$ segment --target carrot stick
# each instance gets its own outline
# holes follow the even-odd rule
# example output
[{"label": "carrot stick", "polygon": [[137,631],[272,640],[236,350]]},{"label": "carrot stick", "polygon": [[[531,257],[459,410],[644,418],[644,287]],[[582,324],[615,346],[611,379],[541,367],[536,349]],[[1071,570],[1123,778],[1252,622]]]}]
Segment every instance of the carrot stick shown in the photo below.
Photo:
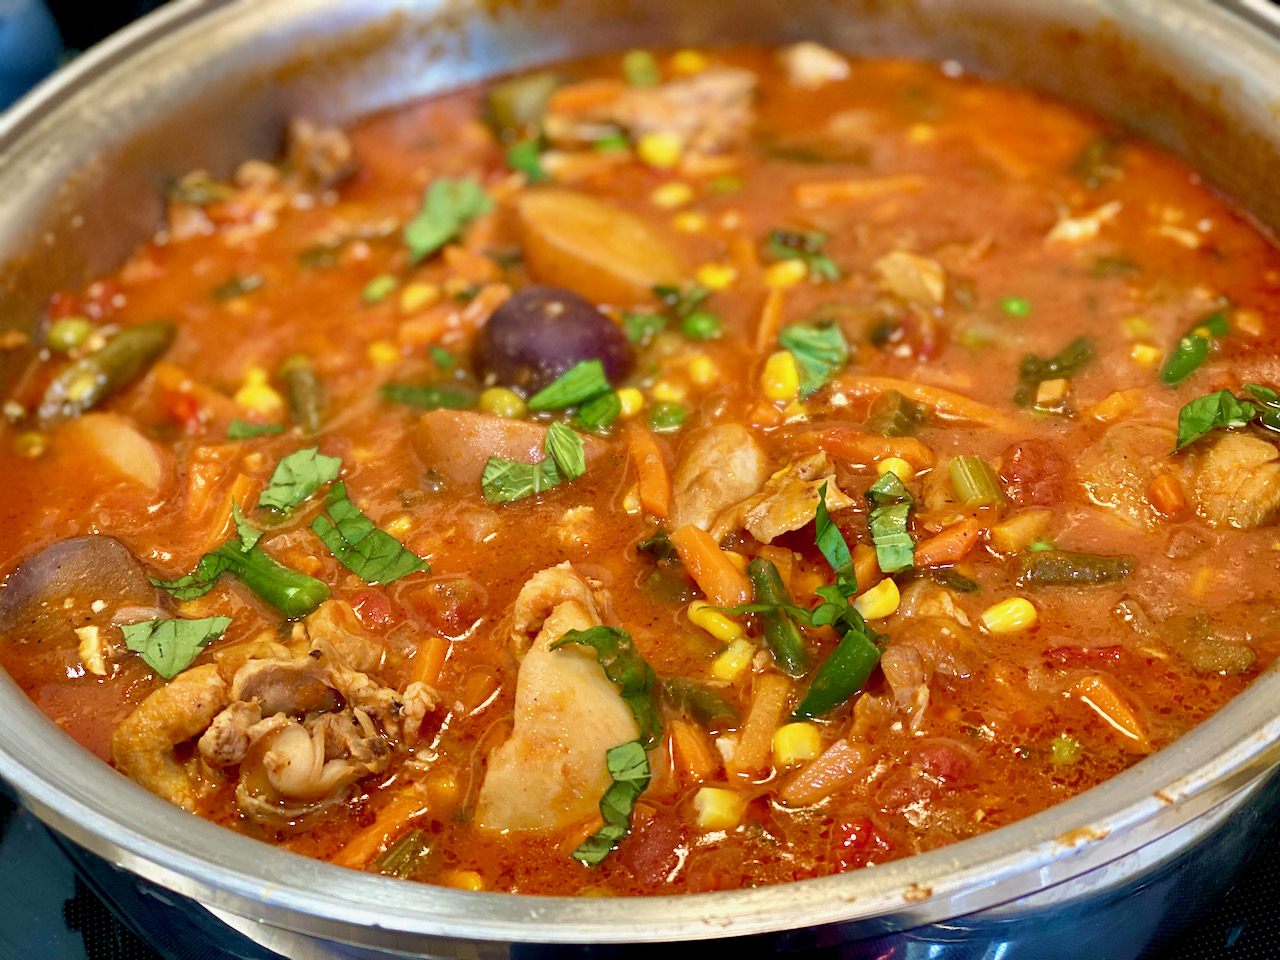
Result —
[{"label": "carrot stick", "polygon": [[869,761],[869,752],[866,746],[839,739],[813,761],[801,770],[780,789],[779,798],[789,806],[805,806],[815,803],[863,775]]},{"label": "carrot stick", "polygon": [[755,775],[767,769],[771,759],[773,738],[787,709],[791,683],[788,678],[780,674],[766,673],[756,678],[750,710],[739,734],[739,740],[731,760],[726,763],[726,770],[731,775]]},{"label": "carrot stick", "polygon": [[745,573],[740,570],[707,532],[689,523],[673,532],[670,536],[682,563],[711,603],[723,607],[732,607],[749,602],[752,595],[751,585]]},{"label": "carrot stick", "polygon": [[667,723],[673,768],[677,780],[682,786],[714,779],[719,770],[720,762],[703,731],[693,724],[682,720],[674,720]]},{"label": "carrot stick", "polygon": [[548,102],[548,112],[570,115],[592,113],[613,103],[628,88],[620,81],[609,78],[602,78],[567,84],[556,89]]},{"label": "carrot stick", "polygon": [[1019,429],[1017,422],[989,406],[957,393],[927,384],[895,378],[847,374],[838,379],[838,388],[856,397],[874,397],[894,389],[911,400],[932,410],[942,417],[969,421],[987,426],[1006,432],[1014,432]]},{"label": "carrot stick", "polygon": [[799,206],[811,209],[823,208],[834,203],[876,198],[897,193],[918,192],[926,186],[925,178],[911,173],[899,176],[802,182],[795,184],[792,189],[792,197]]},{"label": "carrot stick", "polygon": [[783,288],[776,287],[770,289],[761,312],[761,318],[757,329],[756,346],[757,350],[764,351],[771,347],[776,340],[782,324],[784,300],[785,294]]},{"label": "carrot stick", "polygon": [[902,458],[918,471],[932,467],[935,461],[934,453],[918,439],[911,437],[885,437],[864,432],[852,427],[832,427],[825,429],[808,431],[794,435],[788,442],[804,449],[820,449],[838,459],[865,466],[890,458]]},{"label": "carrot stick", "polygon": [[1151,752],[1151,745],[1144,725],[1124,696],[1104,676],[1092,675],[1081,678],[1075,684],[1072,691],[1115,730],[1122,735],[1121,744],[1130,753],[1146,754]]},{"label": "carrot stick", "polygon": [[427,807],[415,784],[410,784],[377,811],[377,820],[356,834],[330,861],[338,865],[358,869],[365,867],[395,838],[403,832],[410,820],[426,811]]},{"label": "carrot stick", "polygon": [[959,560],[969,553],[977,543],[981,535],[983,527],[977,520],[967,519],[947,527],[935,536],[916,545],[914,555],[914,563],[917,568],[953,563]]},{"label": "carrot stick", "polygon": [[413,660],[413,669],[410,682],[421,682],[434,689],[438,684],[442,670],[451,648],[451,643],[441,637],[432,635],[427,637],[419,646]]},{"label": "carrot stick", "polygon": [[881,579],[882,573],[879,567],[878,558],[874,547],[865,543],[858,543],[853,547],[852,556],[856,580],[859,592],[863,592]]},{"label": "carrot stick", "polygon": [[650,515],[665,520],[669,515],[672,503],[672,485],[665,454],[656,437],[648,430],[638,424],[631,424],[627,432],[627,444],[637,475],[637,487],[642,506]]}]

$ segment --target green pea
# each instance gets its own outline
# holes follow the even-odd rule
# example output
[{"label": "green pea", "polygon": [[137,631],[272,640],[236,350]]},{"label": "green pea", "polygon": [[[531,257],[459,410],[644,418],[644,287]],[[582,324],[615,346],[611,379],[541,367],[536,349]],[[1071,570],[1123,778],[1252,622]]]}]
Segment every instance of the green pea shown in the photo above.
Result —
[{"label": "green pea", "polygon": [[702,341],[716,339],[722,335],[722,321],[718,316],[708,311],[697,310],[691,313],[682,320],[682,330],[684,335],[690,339]]},{"label": "green pea", "polygon": [[389,274],[383,274],[373,278],[367,282],[361,293],[361,300],[367,304],[375,304],[384,300],[394,291],[397,282],[395,277]]},{"label": "green pea", "polygon": [[92,332],[92,325],[89,320],[83,317],[68,317],[57,320],[49,327],[46,337],[46,343],[50,349],[60,352],[69,352],[83,345]]},{"label": "green pea", "polygon": [[684,407],[677,403],[666,401],[662,401],[654,404],[650,409],[648,415],[649,423],[652,429],[657,432],[669,432],[677,430],[683,425],[687,417],[687,412]]},{"label": "green pea", "polygon": [[1006,297],[1001,301],[1000,305],[1003,312],[1008,315],[1014,317],[1025,317],[1029,315],[1031,311],[1031,304],[1027,299],[1019,297]]}]

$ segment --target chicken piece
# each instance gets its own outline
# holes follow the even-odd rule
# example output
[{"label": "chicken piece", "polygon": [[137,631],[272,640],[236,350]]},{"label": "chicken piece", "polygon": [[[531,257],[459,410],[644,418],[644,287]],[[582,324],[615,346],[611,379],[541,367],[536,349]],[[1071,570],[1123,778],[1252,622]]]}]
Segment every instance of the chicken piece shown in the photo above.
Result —
[{"label": "chicken piece", "polygon": [[262,715],[271,716],[277,713],[304,713],[316,710],[332,710],[337,704],[326,668],[315,658],[303,657],[251,659],[237,670],[231,683],[230,698],[233,702],[253,701],[259,704]]},{"label": "chicken piece", "polygon": [[1268,440],[1245,433],[1227,432],[1194,459],[1194,495],[1197,512],[1213,526],[1248,529],[1262,525],[1275,517],[1280,507],[1280,451]]},{"label": "chicken piece", "polygon": [[516,624],[512,642],[518,647],[528,643],[528,632],[539,631],[519,666],[513,729],[510,738],[490,754],[474,820],[481,827],[497,830],[533,830],[561,828],[593,816],[611,782],[606,762],[607,750],[640,736],[634,716],[590,649],[574,644],[551,651],[549,646],[571,629],[585,630],[600,623],[589,583],[567,564],[536,574],[524,587],[515,604]]},{"label": "chicken piece", "polygon": [[825,452],[818,452],[793,463],[773,474],[765,483],[760,492],[720,514],[710,532],[716,540],[741,526],[766,545],[784,533],[797,530],[815,519],[820,498],[819,491],[823,484],[827,485],[825,501],[828,512],[834,513],[852,506],[855,501],[836,487],[834,468]]},{"label": "chicken piece", "polygon": [[930,309],[941,307],[945,301],[947,285],[947,276],[945,268],[935,260],[900,250],[896,250],[877,259],[873,264],[873,268],[879,276],[881,285],[885,290],[910,303],[923,308]]},{"label": "chicken piece", "polygon": [[202,733],[227,702],[227,689],[214,663],[188,669],[151,694],[113,731],[111,746],[112,761],[117,768],[150,791],[190,811],[195,810],[200,795],[188,772],[174,757],[175,748]]},{"label": "chicken piece", "polygon": [[652,87],[629,87],[610,105],[607,119],[620,126],[634,139],[653,133],[674,133],[680,136],[688,153],[705,154],[721,152],[735,146],[745,137],[754,121],[753,95],[757,82],[757,76],[750,71],[734,68],[711,68],[688,78]]},{"label": "chicken piece", "polygon": [[313,639],[324,639],[330,644],[344,663],[353,669],[365,673],[376,672],[384,663],[386,652],[384,645],[365,631],[350,604],[340,600],[331,599],[325,601],[312,613],[305,618],[307,633]]},{"label": "chicken piece", "polygon": [[1148,500],[1147,491],[1151,483],[1160,472],[1167,471],[1169,463],[1168,453],[1176,444],[1174,431],[1166,426],[1137,421],[1125,421],[1109,427],[1100,439],[1082,453],[1077,464],[1078,474],[1088,496],[1096,504],[1109,508],[1121,519],[1131,525],[1149,530],[1154,528],[1163,520]]},{"label": "chicken piece", "polygon": [[[268,783],[277,794],[289,800],[313,803],[329,797],[365,776],[386,770],[392,751],[369,724],[366,730],[358,731],[346,716],[324,714],[307,724],[291,721],[277,732],[261,756]],[[352,726],[335,729],[335,752],[347,752],[348,756],[332,756],[329,748],[329,732],[344,721]]]},{"label": "chicken piece", "polygon": [[358,166],[352,142],[339,127],[319,125],[305,118],[291,119],[287,133],[286,155],[294,172],[308,189],[319,192],[333,188],[352,175]]},{"label": "chicken piece", "polygon": [[721,512],[758,492],[766,478],[766,461],[764,453],[747,428],[737,423],[727,423],[706,428],[692,435],[682,448],[680,460],[673,478],[673,506],[671,522],[674,529],[689,523],[707,531]]},{"label": "chicken piece", "polygon": [[844,79],[850,75],[850,65],[844,57],[828,48],[811,41],[805,41],[783,48],[777,56],[786,72],[789,84],[804,89],[816,89],[829,83]]},{"label": "chicken piece", "polygon": [[257,700],[234,702],[218,713],[200,738],[197,745],[200,753],[211,766],[219,768],[241,763],[255,738],[254,728],[262,722],[262,710]]},{"label": "chicken piece", "polygon": [[880,666],[893,694],[895,704],[910,715],[909,726],[914,733],[921,730],[930,697],[930,686],[935,674],[961,679],[969,677],[984,657],[968,632],[953,620],[937,617],[916,618],[905,620],[900,616],[901,626],[891,633],[892,638],[881,657]]}]

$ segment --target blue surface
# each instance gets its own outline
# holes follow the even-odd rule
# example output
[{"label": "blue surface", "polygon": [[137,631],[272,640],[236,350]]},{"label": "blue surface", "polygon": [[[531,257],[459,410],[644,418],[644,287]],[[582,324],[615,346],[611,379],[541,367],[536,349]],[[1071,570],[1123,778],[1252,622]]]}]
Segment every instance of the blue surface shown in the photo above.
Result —
[{"label": "blue surface", "polygon": [[42,0],[0,0],[0,109],[5,108],[56,68],[62,53],[62,41],[53,17]]}]

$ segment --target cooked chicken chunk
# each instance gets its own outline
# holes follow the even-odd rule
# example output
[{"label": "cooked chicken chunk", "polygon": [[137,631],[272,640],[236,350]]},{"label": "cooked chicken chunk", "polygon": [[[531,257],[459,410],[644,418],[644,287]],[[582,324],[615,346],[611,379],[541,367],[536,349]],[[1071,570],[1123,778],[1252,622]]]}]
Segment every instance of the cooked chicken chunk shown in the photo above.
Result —
[{"label": "cooked chicken chunk", "polygon": [[910,303],[930,309],[942,306],[946,298],[947,277],[945,268],[935,260],[904,251],[896,250],[876,260],[873,265],[882,286],[885,290]]},{"label": "cooked chicken chunk", "polygon": [[1260,437],[1244,433],[1228,432],[1217,439],[1195,459],[1194,492],[1197,512],[1216,527],[1252,528],[1272,520],[1280,509],[1280,453],[1274,444]]},{"label": "cooked chicken chunk", "polygon": [[720,514],[710,532],[717,539],[740,527],[746,529],[759,541],[766,544],[784,533],[799,529],[815,519],[820,498],[819,491],[823,484],[827,485],[825,500],[827,510],[832,513],[854,505],[854,500],[839,490],[834,480],[835,471],[826,453],[818,452],[793,463],[773,474],[765,483],[760,492]]},{"label": "cooked chicken chunk", "polygon": [[614,683],[607,678],[593,651],[575,644],[553,650],[549,646],[571,629],[585,630],[600,623],[590,585],[567,564],[535,575],[525,586],[516,602],[516,629],[512,639],[517,648],[527,643],[530,630],[538,633],[519,666],[513,729],[510,738],[491,754],[476,810],[476,824],[494,830],[554,829],[578,822],[593,815],[611,782],[606,762],[606,751],[640,736],[636,722]]},{"label": "cooked chicken chunk", "polygon": [[674,133],[680,136],[690,153],[715,153],[735,145],[745,136],[754,120],[753,95],[758,78],[750,71],[733,68],[711,68],[686,79],[673,81],[659,86],[628,88],[611,106],[609,118],[635,138],[652,133]]},{"label": "cooked chicken chunk", "polygon": [[690,524],[708,531],[720,512],[741,502],[759,491],[766,478],[766,462],[764,453],[747,428],[736,422],[709,427],[693,435],[680,450],[680,461],[673,477],[674,503],[671,520],[676,527]]},{"label": "cooked chicken chunk", "polygon": [[778,55],[790,83],[794,86],[806,89],[814,89],[847,77],[850,72],[849,63],[844,57],[828,48],[811,41],[806,41],[784,48]]},{"label": "cooked chicken chunk", "polygon": [[1078,461],[1079,477],[1090,499],[1098,505],[1110,508],[1119,517],[1129,524],[1151,530],[1160,520],[1160,515],[1154,510],[1147,496],[1148,488],[1157,475],[1169,466],[1168,454],[1175,444],[1175,433],[1167,426],[1127,420],[1109,427],[1102,438],[1085,450]]}]

